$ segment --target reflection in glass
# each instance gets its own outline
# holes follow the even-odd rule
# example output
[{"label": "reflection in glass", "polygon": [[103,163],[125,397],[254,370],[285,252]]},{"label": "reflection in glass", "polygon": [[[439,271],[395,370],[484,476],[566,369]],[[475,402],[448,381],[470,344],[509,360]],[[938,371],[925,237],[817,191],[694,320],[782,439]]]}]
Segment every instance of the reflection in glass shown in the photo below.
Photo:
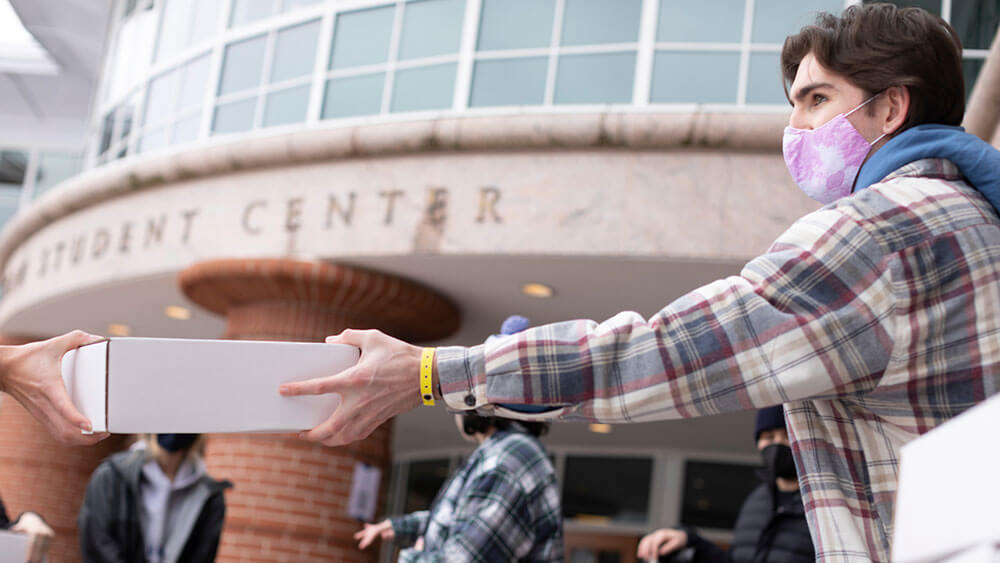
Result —
[{"label": "reflection in glass", "polygon": [[565,0],[561,45],[578,45],[637,42],[638,38],[641,9],[641,0]]},{"label": "reflection in glass", "polygon": [[273,0],[233,0],[230,22],[230,27],[235,27],[265,18],[271,15],[273,6]]},{"label": "reflection in glass", "polygon": [[952,2],[950,22],[957,32],[965,49],[989,49],[993,38],[1000,25],[1000,4],[995,0],[965,0],[958,2]]},{"label": "reflection in glass", "polygon": [[34,188],[32,196],[36,198],[54,186],[77,173],[81,169],[82,157],[77,153],[55,152],[42,152],[39,158]]},{"label": "reflection in glass", "polygon": [[310,86],[309,84],[269,93],[266,99],[263,120],[263,127],[275,126],[305,121],[309,97]]},{"label": "reflection in glass", "polygon": [[164,3],[156,51],[156,61],[162,61],[180,52],[185,49],[211,37],[216,34],[221,11],[222,3],[199,0],[164,0]]},{"label": "reflection in glass", "polygon": [[319,19],[280,30],[277,34],[274,56],[271,66],[271,75],[270,82],[274,83],[293,78],[310,74],[313,69],[319,30]]},{"label": "reflection in glass", "polygon": [[140,153],[148,152],[162,147],[166,145],[165,131],[162,129],[155,129],[157,130],[147,131],[144,136],[140,137],[137,150]]},{"label": "reflection in glass", "polygon": [[376,114],[380,113],[383,86],[385,76],[383,72],[375,74],[332,79],[327,82],[322,111],[321,119],[328,119]]},{"label": "reflection in glass", "polygon": [[13,185],[19,189],[24,182],[28,161],[28,153],[23,151],[8,150],[0,151],[0,184],[4,184]]},{"label": "reflection in glass", "polygon": [[764,2],[756,2],[754,6],[753,25],[751,39],[753,43],[767,43],[782,44],[787,36],[797,33],[803,26],[812,24],[818,12],[827,12],[840,15],[844,8],[844,0],[768,0]]},{"label": "reflection in glass", "polygon": [[500,60],[482,60],[475,63],[469,104],[471,107],[494,106],[541,105],[544,101],[548,61],[548,57],[524,58]]},{"label": "reflection in glass", "polygon": [[458,51],[464,14],[465,0],[421,0],[404,3],[403,24],[398,58],[402,60],[454,53]]},{"label": "reflection in glass", "polygon": [[481,20],[478,41],[478,50],[494,50],[549,47],[551,41],[555,4],[555,0],[484,0],[482,5]]},{"label": "reflection in glass", "polygon": [[747,84],[746,103],[751,104],[779,104],[784,105],[789,104],[783,89],[780,67],[780,53],[751,53],[749,59],[748,80]]},{"label": "reflection in glass", "polygon": [[249,39],[230,44],[226,48],[219,88],[220,95],[255,87],[260,85],[266,44],[266,35],[260,35]]},{"label": "reflection in glass", "polygon": [[736,518],[744,501],[749,494],[760,482],[757,473],[758,467],[749,465],[711,462],[688,461],[685,463],[681,521],[684,525],[721,529],[730,529],[734,526]]},{"label": "reflection in glass", "polygon": [[394,4],[386,7],[347,12],[338,15],[334,32],[330,69],[337,69],[363,65],[383,63],[387,61],[394,16],[396,9]]},{"label": "reflection in glass", "polygon": [[173,126],[171,140],[171,144],[181,144],[197,140],[201,121],[201,112],[195,114],[179,121]]},{"label": "reflection in glass", "polygon": [[628,103],[632,101],[633,82],[636,56],[634,52],[560,56],[556,80],[554,100],[556,104],[612,103]]},{"label": "reflection in glass", "polygon": [[170,112],[171,99],[175,91],[177,74],[176,71],[170,71],[151,80],[147,91],[146,106],[143,118],[143,124],[154,124],[159,123],[166,119]]},{"label": "reflection in glass", "polygon": [[456,67],[455,63],[399,70],[396,73],[392,95],[391,112],[417,111],[449,108],[452,104]]},{"label": "reflection in glass", "polygon": [[320,2],[323,0],[282,0],[281,8],[282,12],[294,10],[299,8],[309,6]]},{"label": "reflection in glass", "polygon": [[403,512],[408,513],[429,509],[432,502],[448,478],[449,459],[435,459],[433,460],[413,461],[409,463],[405,488],[405,499]]},{"label": "reflection in glass", "polygon": [[687,0],[661,0],[658,19],[657,42],[717,42],[740,43],[742,36],[745,0],[713,0],[709,2],[691,2]]},{"label": "reflection in glass", "polygon": [[563,485],[563,515],[569,518],[591,521],[643,524],[647,522],[652,471],[652,460],[648,458],[606,457],[592,457],[567,455]]},{"label": "reflection in glass", "polygon": [[189,62],[181,70],[181,83],[177,106],[178,111],[199,106],[204,102],[209,76],[209,58],[207,54]]},{"label": "reflection in glass", "polygon": [[654,103],[737,103],[740,56],[739,52],[666,52],[660,51],[655,54],[652,78],[652,87],[650,101]]},{"label": "reflection in glass", "polygon": [[217,106],[214,117],[213,128],[213,133],[221,134],[246,131],[252,128],[256,106],[256,97],[251,98]]}]

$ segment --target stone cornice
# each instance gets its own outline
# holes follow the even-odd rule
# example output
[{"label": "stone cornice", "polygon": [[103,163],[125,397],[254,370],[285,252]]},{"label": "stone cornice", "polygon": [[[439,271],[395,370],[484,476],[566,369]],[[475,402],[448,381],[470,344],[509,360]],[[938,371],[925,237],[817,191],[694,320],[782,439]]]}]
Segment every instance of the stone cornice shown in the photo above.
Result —
[{"label": "stone cornice", "polygon": [[437,152],[609,148],[641,150],[691,149],[780,152],[781,133],[788,116],[774,113],[630,113],[610,112],[583,114],[521,114],[510,116],[469,116],[369,124],[346,127],[319,127],[269,135],[254,134],[245,138],[193,146],[170,153],[153,154],[91,169],[67,180],[15,216],[0,235],[0,264],[4,265],[13,251],[41,228],[72,213],[130,193],[160,187],[174,182],[255,169],[353,158]]}]

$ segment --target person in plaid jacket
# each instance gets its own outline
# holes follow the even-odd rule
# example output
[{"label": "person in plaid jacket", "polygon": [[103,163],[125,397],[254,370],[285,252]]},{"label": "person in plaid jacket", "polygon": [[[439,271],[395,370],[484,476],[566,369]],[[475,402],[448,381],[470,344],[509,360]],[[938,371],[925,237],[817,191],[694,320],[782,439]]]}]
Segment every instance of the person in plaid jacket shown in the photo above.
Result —
[{"label": "person in plaid jacket", "polygon": [[398,545],[406,547],[400,554],[399,562],[557,562],[563,560],[563,541],[560,497],[554,469],[537,437],[547,429],[547,424],[536,422],[520,422],[465,413],[455,415],[456,424],[463,437],[479,445],[463,466],[443,487],[429,509],[367,525],[355,535],[361,549],[365,549],[378,537],[395,540]]},{"label": "person in plaid jacket", "polygon": [[[436,348],[433,368],[437,392],[451,410],[475,409],[501,416],[619,423],[701,416],[783,404],[811,535],[820,561],[889,561],[899,452],[903,445],[998,392],[1000,378],[1000,152],[960,128],[965,99],[959,37],[943,19],[919,9],[880,4],[849,6],[840,17],[826,14],[785,41],[780,59],[792,111],[783,142],[786,164],[800,188],[826,205],[796,221],[764,254],[750,261],[738,275],[715,281],[675,300],[649,319],[627,311],[601,323],[581,320],[540,326],[477,346]],[[302,436],[331,446],[361,439],[388,418],[418,405],[421,349],[375,331],[349,330],[327,341],[360,346],[363,358],[356,366],[335,375],[283,387],[284,395],[339,393],[344,403],[330,418]],[[498,405],[545,406],[545,413],[522,414]]]}]

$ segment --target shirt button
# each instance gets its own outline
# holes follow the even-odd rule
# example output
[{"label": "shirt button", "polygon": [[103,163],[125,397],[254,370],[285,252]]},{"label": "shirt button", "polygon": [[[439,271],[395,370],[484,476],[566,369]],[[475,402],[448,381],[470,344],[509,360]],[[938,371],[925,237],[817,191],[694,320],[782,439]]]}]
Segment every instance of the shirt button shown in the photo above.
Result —
[{"label": "shirt button", "polygon": [[476,400],[474,396],[471,394],[464,396],[464,401],[467,406],[473,406],[476,404]]}]

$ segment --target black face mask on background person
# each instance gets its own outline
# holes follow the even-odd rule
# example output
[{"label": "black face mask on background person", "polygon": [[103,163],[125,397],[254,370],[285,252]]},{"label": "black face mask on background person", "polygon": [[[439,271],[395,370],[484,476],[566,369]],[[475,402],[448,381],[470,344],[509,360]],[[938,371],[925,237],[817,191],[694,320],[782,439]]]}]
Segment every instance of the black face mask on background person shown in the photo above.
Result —
[{"label": "black face mask on background person", "polygon": [[795,479],[797,475],[791,448],[787,445],[783,444],[772,444],[765,447],[761,452],[765,471],[770,475],[776,478]]},{"label": "black face mask on background person", "polygon": [[199,434],[167,434],[157,434],[157,442],[159,446],[168,452],[173,453],[190,448],[194,443]]}]

